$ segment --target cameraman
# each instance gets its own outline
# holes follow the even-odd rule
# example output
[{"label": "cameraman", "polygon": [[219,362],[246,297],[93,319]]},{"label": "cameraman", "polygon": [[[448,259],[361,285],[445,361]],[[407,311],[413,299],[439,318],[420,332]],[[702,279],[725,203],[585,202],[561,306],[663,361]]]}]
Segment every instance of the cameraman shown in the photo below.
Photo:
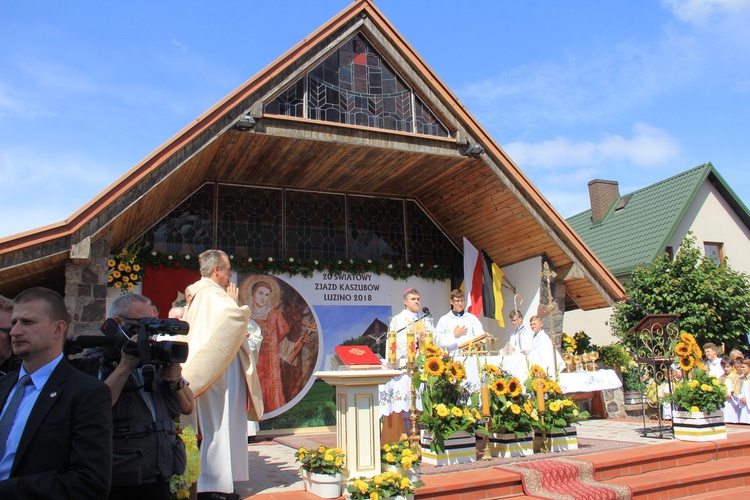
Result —
[{"label": "cameraman", "polygon": [[[100,358],[102,377],[111,390],[114,433],[113,480],[109,500],[165,500],[170,497],[169,480],[172,474],[183,474],[186,463],[184,443],[175,432],[174,421],[180,414],[187,415],[193,412],[193,394],[186,381],[181,377],[181,364],[167,364],[155,371],[151,392],[145,389],[139,356],[128,354],[124,348],[120,353],[107,352],[113,348],[97,348]],[[152,304],[148,298],[137,294],[128,294],[115,299],[110,308],[110,316],[120,325],[133,324],[144,318],[153,318]]]}]

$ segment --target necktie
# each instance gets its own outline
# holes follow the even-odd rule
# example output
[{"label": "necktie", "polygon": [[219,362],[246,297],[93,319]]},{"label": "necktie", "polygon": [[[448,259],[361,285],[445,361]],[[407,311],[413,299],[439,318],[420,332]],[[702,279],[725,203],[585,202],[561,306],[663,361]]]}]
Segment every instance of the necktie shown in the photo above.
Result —
[{"label": "necktie", "polygon": [[29,374],[25,374],[18,382],[15,391],[7,407],[5,412],[0,420],[0,457],[4,456],[6,443],[10,433],[15,417],[25,393],[25,388],[32,382]]}]

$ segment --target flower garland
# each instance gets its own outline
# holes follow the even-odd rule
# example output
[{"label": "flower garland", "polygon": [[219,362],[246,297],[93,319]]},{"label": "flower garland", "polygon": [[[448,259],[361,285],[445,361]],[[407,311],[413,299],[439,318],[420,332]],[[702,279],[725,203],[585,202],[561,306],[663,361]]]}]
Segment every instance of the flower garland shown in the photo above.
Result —
[{"label": "flower garland", "polygon": [[111,257],[108,261],[108,272],[107,285],[118,289],[124,294],[130,292],[141,279],[141,266],[137,263],[138,255],[137,251],[129,250],[126,246],[120,253]]},{"label": "flower garland", "polygon": [[[434,281],[441,281],[450,279],[450,269],[446,266],[404,263],[389,263],[380,261],[343,259],[329,260],[307,259],[294,259],[255,258],[237,255],[228,255],[234,270],[242,272],[299,275],[310,278],[316,271],[338,275],[343,274],[350,274],[373,273],[379,275],[386,275],[399,280],[404,280],[414,277],[419,277]],[[194,270],[199,269],[198,255],[166,254],[154,251],[141,251],[138,256],[141,265],[149,265],[157,267],[184,268]]]},{"label": "flower garland", "polygon": [[187,459],[186,467],[183,475],[173,475],[169,481],[171,494],[178,499],[189,498],[190,494],[189,489],[197,480],[200,472],[200,454],[198,446],[198,439],[194,429],[191,425],[178,430],[180,437],[185,444]]}]

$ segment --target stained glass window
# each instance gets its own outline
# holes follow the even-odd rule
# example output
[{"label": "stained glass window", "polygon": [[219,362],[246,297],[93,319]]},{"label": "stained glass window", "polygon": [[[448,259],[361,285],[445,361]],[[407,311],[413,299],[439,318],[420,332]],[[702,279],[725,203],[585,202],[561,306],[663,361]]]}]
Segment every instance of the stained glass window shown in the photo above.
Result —
[{"label": "stained glass window", "polygon": [[348,196],[349,232],[349,254],[351,259],[393,262],[403,261],[405,257],[404,214],[403,200]]},{"label": "stained glass window", "polygon": [[255,258],[332,260],[341,259],[371,260],[376,262],[450,265],[453,260],[461,260],[460,253],[416,202],[402,199],[385,198],[231,185],[209,183],[205,185],[163,219],[144,235],[154,251],[167,254],[196,255],[210,248],[218,248],[232,255]]},{"label": "stained glass window", "polygon": [[217,241],[218,247],[230,254],[245,255],[260,258],[281,258],[283,254],[282,243],[282,191],[277,189],[257,188],[238,186],[218,185]]},{"label": "stained glass window", "polygon": [[341,195],[294,191],[288,190],[286,198],[286,258],[345,259],[347,255],[347,244],[345,214],[345,196]]},{"label": "stained glass window", "polygon": [[353,36],[304,77],[296,82],[265,106],[265,113],[289,116],[304,117],[303,101],[307,106],[307,118],[324,121],[445,137],[449,137],[449,131],[393,70],[361,33]]},{"label": "stained glass window", "polygon": [[144,241],[151,243],[151,248],[155,251],[166,254],[178,254],[193,255],[198,254],[210,248],[213,242],[213,226],[214,184],[206,184],[172,211],[144,235]]}]

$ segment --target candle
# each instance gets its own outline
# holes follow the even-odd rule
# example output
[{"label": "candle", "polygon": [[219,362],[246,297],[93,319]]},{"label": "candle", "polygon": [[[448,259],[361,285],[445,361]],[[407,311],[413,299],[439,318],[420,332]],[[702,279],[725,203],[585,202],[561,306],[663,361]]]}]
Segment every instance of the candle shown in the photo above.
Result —
[{"label": "candle", "polygon": [[544,396],[544,383],[541,379],[537,379],[534,384],[535,389],[537,398],[539,412],[543,412],[546,410]]},{"label": "candle", "polygon": [[416,353],[415,331],[414,330],[413,325],[409,325],[407,332],[407,361],[411,363],[415,361]]},{"label": "candle", "polygon": [[397,353],[396,332],[392,331],[387,333],[387,360],[388,364],[393,365],[397,365]]},{"label": "candle", "polygon": [[421,346],[422,353],[424,350],[428,345],[432,345],[433,343],[433,339],[432,332],[429,330],[425,330],[423,334],[423,335]]},{"label": "candle", "polygon": [[482,416],[489,417],[490,415],[490,410],[489,391],[489,387],[483,385],[481,388]]}]

